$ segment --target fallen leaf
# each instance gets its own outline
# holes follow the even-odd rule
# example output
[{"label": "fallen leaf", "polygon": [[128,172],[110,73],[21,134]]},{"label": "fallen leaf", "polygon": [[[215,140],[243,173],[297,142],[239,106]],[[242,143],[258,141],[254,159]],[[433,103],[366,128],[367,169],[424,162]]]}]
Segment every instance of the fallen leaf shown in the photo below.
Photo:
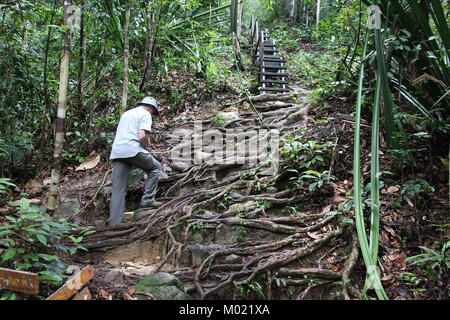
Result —
[{"label": "fallen leaf", "polygon": [[321,214],[325,214],[329,212],[331,208],[331,204],[323,208],[322,212],[321,213]]},{"label": "fallen leaf", "polygon": [[[41,199],[35,198],[37,199],[28,199],[28,203],[31,205],[36,205],[41,203],[42,202]],[[20,200],[16,200],[15,203],[20,204]]]},{"label": "fallen leaf", "polygon": [[383,226],[384,229],[388,232],[394,237],[396,237],[396,235],[393,229],[387,226]]},{"label": "fallen leaf", "polygon": [[109,293],[102,289],[100,289],[100,293],[102,298],[105,299],[107,299],[108,301],[109,297]]},{"label": "fallen leaf", "polygon": [[307,232],[307,235],[314,239],[316,239],[316,240],[321,238],[321,235],[317,232]]},{"label": "fallen leaf", "polygon": [[346,201],[346,198],[342,196],[337,195],[335,196],[333,201],[336,203],[338,203]]},{"label": "fallen leaf", "polygon": [[407,261],[406,263],[405,260],[407,257],[405,253],[403,252],[401,252],[398,256],[398,258],[396,262],[397,266],[401,268],[402,270],[406,269],[407,265]]},{"label": "fallen leaf", "polygon": [[388,254],[387,257],[389,260],[394,261],[398,258],[398,255],[394,254]]},{"label": "fallen leaf", "polygon": [[381,231],[379,239],[382,244],[386,244],[389,243],[389,238],[387,234],[388,233],[382,232]]},{"label": "fallen leaf", "polygon": [[124,299],[125,300],[132,300],[132,299],[131,295],[125,292],[122,294],[122,296]]},{"label": "fallen leaf", "polygon": [[411,200],[407,197],[406,196],[406,200],[409,206],[413,208],[414,208],[414,205]]},{"label": "fallen leaf", "polygon": [[394,275],[390,274],[391,275],[387,275],[381,278],[381,281],[385,282],[389,282],[393,280],[394,279]]},{"label": "fallen leaf", "polygon": [[400,187],[398,186],[392,186],[388,188],[387,191],[388,194],[393,194],[399,191]]},{"label": "fallen leaf", "polygon": [[26,189],[28,193],[35,193],[41,190],[43,186],[41,185],[43,184],[39,183],[37,179],[31,179],[33,180],[29,180],[25,185],[25,189]]},{"label": "fallen leaf", "polygon": [[93,168],[97,166],[100,161],[100,155],[96,155],[95,152],[92,152],[88,157],[81,165],[77,167],[75,171],[88,170]]},{"label": "fallen leaf", "polygon": [[330,266],[330,270],[336,272],[340,271],[339,270],[339,267],[337,266]]}]

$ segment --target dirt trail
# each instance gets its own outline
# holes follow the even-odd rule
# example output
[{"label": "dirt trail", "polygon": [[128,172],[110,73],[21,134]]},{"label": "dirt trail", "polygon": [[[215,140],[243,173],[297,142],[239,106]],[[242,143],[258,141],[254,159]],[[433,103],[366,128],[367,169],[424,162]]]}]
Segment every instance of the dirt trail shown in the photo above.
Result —
[{"label": "dirt trail", "polygon": [[[155,210],[141,209],[134,211],[130,221],[118,225],[97,228],[95,233],[84,238],[82,245],[90,249],[90,253],[81,257],[84,262],[96,263],[96,285],[113,290],[120,291],[148,274],[163,271],[176,276],[194,299],[259,298],[274,299],[287,298],[291,299],[312,297],[328,299],[339,291],[349,298],[349,292],[358,297],[358,291],[349,285],[348,277],[358,258],[357,239],[345,236],[351,227],[342,222],[337,215],[329,215],[331,204],[326,203],[320,208],[310,202],[310,210],[290,214],[287,208],[299,204],[308,208],[307,199],[288,184],[289,175],[282,167],[282,158],[276,171],[272,166],[273,162],[254,162],[250,153],[234,154],[223,162],[224,154],[211,152],[211,143],[203,143],[203,148],[193,148],[199,136],[211,142],[211,136],[227,139],[226,133],[237,136],[244,132],[242,143],[255,144],[255,135],[247,135],[252,131],[277,137],[277,153],[285,138],[305,129],[312,119],[307,115],[307,90],[294,94],[262,95],[240,100],[231,105],[223,106],[221,111],[206,119],[172,122],[172,130],[163,129],[163,137],[157,140],[157,149],[168,174],[160,180],[157,198],[165,200],[163,206]],[[330,263],[336,256],[336,239],[347,239],[349,251],[339,253],[346,261],[340,271]],[[181,151],[189,153],[193,163],[170,162],[171,157]],[[173,129],[185,129],[184,138]],[[335,289],[337,281],[343,282]]]}]

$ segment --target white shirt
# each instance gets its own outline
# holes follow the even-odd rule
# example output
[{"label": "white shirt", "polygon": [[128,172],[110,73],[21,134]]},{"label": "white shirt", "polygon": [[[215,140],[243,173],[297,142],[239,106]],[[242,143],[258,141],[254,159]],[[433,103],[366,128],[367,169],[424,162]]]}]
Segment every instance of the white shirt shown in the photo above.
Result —
[{"label": "white shirt", "polygon": [[151,131],[152,121],[151,115],[143,106],[139,106],[130,110],[129,110],[122,114],[117,129],[110,156],[110,160],[124,158],[128,158],[136,156],[140,152],[149,154],[149,152],[142,147],[139,137],[139,130]]}]

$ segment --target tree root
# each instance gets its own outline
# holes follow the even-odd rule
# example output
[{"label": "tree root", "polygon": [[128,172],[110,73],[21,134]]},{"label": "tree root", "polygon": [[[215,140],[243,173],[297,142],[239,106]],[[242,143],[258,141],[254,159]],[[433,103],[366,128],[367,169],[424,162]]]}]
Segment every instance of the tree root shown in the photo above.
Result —
[{"label": "tree root", "polygon": [[[188,287],[190,292],[200,299],[206,299],[224,292],[236,296],[245,287],[250,287],[264,276],[267,298],[271,299],[277,294],[274,281],[283,278],[286,286],[292,286],[299,290],[298,299],[305,299],[319,286],[341,282],[345,299],[360,298],[361,294],[350,283],[350,276],[357,262],[359,250],[357,238],[353,233],[352,243],[353,247],[342,271],[326,269],[327,261],[321,262],[333,249],[340,246],[335,241],[354,229],[343,222],[345,217],[336,215],[328,216],[324,213],[302,212],[295,216],[277,216],[279,208],[298,204],[306,199],[302,192],[287,189],[272,193],[258,193],[269,186],[280,187],[287,178],[286,172],[272,177],[258,174],[258,166],[239,162],[236,158],[220,162],[209,161],[176,170],[181,172],[160,180],[164,188],[159,192],[170,200],[156,210],[149,210],[145,216],[134,222],[96,229],[96,233],[86,236],[80,244],[91,250],[161,237],[165,239],[165,255],[152,272],[171,272]],[[241,228],[261,231],[264,236],[259,239],[215,245],[208,249],[208,253],[198,266],[185,266],[181,261],[182,256],[192,243],[188,236],[195,225],[220,230],[221,226],[231,230]],[[267,102],[257,107],[268,122],[271,128],[279,128],[284,136],[292,135],[305,125],[305,110],[292,102],[292,94],[266,94],[250,97],[251,102]],[[251,120],[252,127],[244,127],[248,130],[260,128],[255,120],[249,118],[231,122],[225,126],[239,126]],[[306,267],[300,267],[301,263],[314,253],[320,257]],[[244,212],[235,212],[238,204],[246,204],[253,201]],[[226,260],[231,254],[239,257],[233,264]],[[238,191],[240,195],[226,198],[233,191]],[[186,146],[181,144],[170,150],[175,151]],[[245,98],[231,104],[239,104],[249,100]],[[321,283],[310,284],[315,279],[320,279]],[[222,132],[227,129],[223,127],[216,129]],[[201,123],[212,125],[210,120]],[[179,195],[182,190],[190,193]]]}]

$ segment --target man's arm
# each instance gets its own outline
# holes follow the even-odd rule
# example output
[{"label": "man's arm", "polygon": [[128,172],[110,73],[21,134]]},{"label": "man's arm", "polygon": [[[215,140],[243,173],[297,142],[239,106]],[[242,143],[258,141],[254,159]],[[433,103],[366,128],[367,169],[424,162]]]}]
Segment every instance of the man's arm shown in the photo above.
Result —
[{"label": "man's arm", "polygon": [[143,147],[148,151],[150,151],[150,139],[148,135],[146,130],[140,129],[139,132],[139,139]]}]

